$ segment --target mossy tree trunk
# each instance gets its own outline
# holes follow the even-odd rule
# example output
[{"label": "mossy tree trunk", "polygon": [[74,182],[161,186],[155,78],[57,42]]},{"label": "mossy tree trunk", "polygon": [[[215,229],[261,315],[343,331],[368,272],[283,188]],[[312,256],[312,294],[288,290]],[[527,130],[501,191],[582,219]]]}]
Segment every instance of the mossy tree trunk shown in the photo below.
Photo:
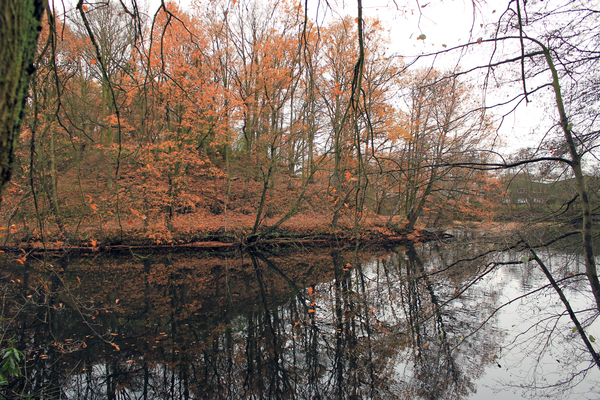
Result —
[{"label": "mossy tree trunk", "polygon": [[2,194],[5,187],[11,176],[11,165],[13,161],[15,142],[23,117],[28,88],[29,78],[34,71],[33,63],[44,10],[44,4],[42,0],[3,0],[0,4],[0,33],[3,43],[0,47],[0,194]]},{"label": "mossy tree trunk", "polygon": [[582,154],[577,147],[576,140],[572,131],[572,125],[569,121],[562,96],[558,72],[555,66],[550,49],[545,46],[540,41],[535,41],[542,49],[548,66],[552,74],[552,85],[554,92],[558,111],[560,119],[560,126],[563,132],[564,138],[568,148],[571,159],[570,166],[575,178],[576,186],[580,201],[582,216],[582,235],[583,247],[587,277],[596,302],[597,309],[600,310],[600,281],[598,277],[597,268],[595,258],[593,236],[593,220],[592,209],[589,199],[589,195],[581,165],[582,159]]}]

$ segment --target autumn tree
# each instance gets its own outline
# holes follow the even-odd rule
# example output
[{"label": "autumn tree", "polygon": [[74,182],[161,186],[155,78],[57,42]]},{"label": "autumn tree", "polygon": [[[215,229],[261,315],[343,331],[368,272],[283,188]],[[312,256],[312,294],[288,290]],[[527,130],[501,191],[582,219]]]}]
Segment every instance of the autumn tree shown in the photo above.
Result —
[{"label": "autumn tree", "polygon": [[[381,23],[377,20],[367,20],[358,22],[367,32],[363,47],[359,46],[356,38],[359,34],[358,23],[349,16],[331,24],[325,31],[321,71],[322,78],[318,80],[320,100],[324,106],[324,124],[323,128],[326,132],[327,150],[331,155],[332,161],[329,189],[333,210],[332,227],[336,229],[339,218],[350,208],[354,209],[353,225],[357,225],[362,215],[369,181],[368,171],[370,163],[377,163],[375,143],[379,144],[388,134],[392,134],[396,114],[392,100],[398,89],[395,78],[399,73],[402,60],[385,56],[385,46],[386,42]],[[357,62],[360,57],[363,61]]]},{"label": "autumn tree", "polygon": [[481,160],[480,149],[484,147],[490,131],[490,122],[483,112],[464,113],[464,110],[474,103],[471,88],[456,78],[434,70],[422,70],[405,77],[405,111],[402,118],[404,130],[407,136],[401,137],[400,146],[394,156],[397,167],[398,197],[395,211],[392,216],[398,212],[407,219],[403,229],[411,231],[434,194],[444,195],[448,198],[462,191],[468,194],[469,175],[458,175],[452,165],[460,161]]}]

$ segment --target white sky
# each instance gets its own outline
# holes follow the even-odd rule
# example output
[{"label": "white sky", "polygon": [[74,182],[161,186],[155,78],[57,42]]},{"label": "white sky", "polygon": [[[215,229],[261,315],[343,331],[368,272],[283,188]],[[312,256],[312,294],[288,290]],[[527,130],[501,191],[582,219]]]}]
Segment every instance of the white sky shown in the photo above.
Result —
[{"label": "white sky", "polygon": [[[425,48],[429,51],[442,49],[441,44],[454,45],[468,38],[473,20],[473,6],[469,0],[431,0],[403,0],[363,0],[363,11],[366,16],[377,16],[388,24],[392,28],[393,42],[398,44],[398,48],[419,50],[419,46]],[[329,18],[332,14],[330,7],[339,15],[356,15],[356,0],[309,0],[309,12],[314,13],[319,9],[319,21],[324,17]],[[484,18],[491,22],[492,11],[497,3],[499,10],[506,7],[506,0],[490,0],[476,11],[477,21],[475,26],[479,32],[479,23],[485,22]],[[149,13],[153,14],[160,4],[160,0],[147,0],[149,7]],[[173,0],[184,9],[193,4],[193,0]],[[421,33],[425,33],[427,38],[424,42],[415,40]]]}]

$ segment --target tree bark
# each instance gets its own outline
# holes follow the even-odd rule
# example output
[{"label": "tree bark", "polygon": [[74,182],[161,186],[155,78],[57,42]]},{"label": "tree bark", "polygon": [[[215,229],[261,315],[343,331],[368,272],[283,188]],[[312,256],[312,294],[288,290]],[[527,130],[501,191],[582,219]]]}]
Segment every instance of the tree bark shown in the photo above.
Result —
[{"label": "tree bark", "polygon": [[41,27],[41,21],[44,11],[44,4],[42,0],[3,0],[0,4],[0,33],[3,43],[0,47],[0,196],[3,192],[6,184],[10,180],[14,155],[14,148],[23,117],[26,102],[29,80],[35,69],[33,64],[37,46],[37,41]]},{"label": "tree bark", "polygon": [[540,42],[535,42],[543,48],[547,64],[552,73],[553,81],[552,83],[560,119],[560,123],[569,151],[572,160],[570,164],[572,170],[575,176],[575,181],[580,200],[582,211],[582,233],[583,247],[587,277],[596,302],[597,309],[600,310],[600,282],[598,277],[593,246],[593,218],[589,201],[587,188],[581,165],[581,155],[576,147],[575,140],[572,133],[572,127],[569,122],[562,97],[558,73],[554,65],[550,51]]}]

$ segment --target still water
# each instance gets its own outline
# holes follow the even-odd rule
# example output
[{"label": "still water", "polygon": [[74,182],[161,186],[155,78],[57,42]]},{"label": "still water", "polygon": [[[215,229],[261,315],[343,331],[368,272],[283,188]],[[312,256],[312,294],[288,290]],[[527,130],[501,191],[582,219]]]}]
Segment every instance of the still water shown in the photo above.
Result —
[{"label": "still water", "polygon": [[[305,250],[282,253],[204,254],[171,254],[65,257],[43,260],[30,256],[22,264],[6,254],[2,265],[2,347],[13,346],[25,353],[20,377],[12,377],[0,390],[4,398],[109,399],[253,399],[273,398],[312,399],[495,399],[541,398],[594,399],[600,398],[600,375],[556,293],[534,262],[521,262],[522,253],[495,250],[493,244],[453,242],[377,251]],[[588,335],[600,339],[600,324],[593,323],[596,316],[578,254],[547,249],[539,254],[556,275]]]}]

